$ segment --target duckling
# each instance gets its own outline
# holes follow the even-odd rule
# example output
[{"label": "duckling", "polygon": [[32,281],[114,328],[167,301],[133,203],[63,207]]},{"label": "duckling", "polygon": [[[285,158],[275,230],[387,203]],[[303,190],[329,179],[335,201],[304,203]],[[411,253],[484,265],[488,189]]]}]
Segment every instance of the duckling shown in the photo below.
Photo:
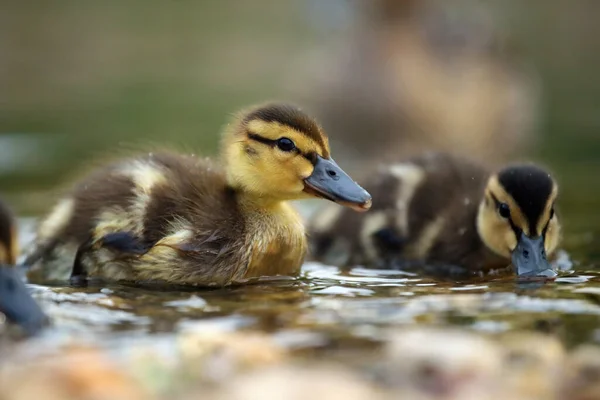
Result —
[{"label": "duckling", "polygon": [[33,279],[66,279],[64,266],[70,266],[72,279],[92,277],[109,280],[207,286],[223,286],[265,276],[296,275],[304,259],[307,247],[304,227],[300,217],[286,201],[314,197],[326,199],[360,211],[369,210],[372,197],[345,173],[331,157],[327,136],[318,123],[295,105],[271,103],[240,112],[224,130],[221,146],[222,167],[206,159],[170,152],[153,153],[122,160],[99,170],[77,184],[70,194],[62,199],[39,227],[37,238],[25,262]]},{"label": "duckling", "polygon": [[4,203],[0,201],[0,314],[4,314],[9,321],[18,325],[24,330],[26,334],[32,335],[38,332],[47,322],[47,317],[32,297],[15,268],[12,268],[8,265],[15,265],[18,252],[18,245],[16,223],[11,211]]},{"label": "duckling", "polygon": [[448,153],[426,153],[403,162],[388,165],[380,170],[366,188],[376,199],[371,212],[363,216],[327,208],[315,214],[308,225],[313,257],[317,260],[332,264],[353,265],[361,264],[389,268],[408,268],[416,266],[419,271],[456,277],[482,277],[491,273],[508,274],[512,271],[511,262],[518,276],[555,276],[548,259],[558,245],[560,237],[560,224],[554,207],[559,187],[547,171],[533,164],[509,165],[492,174],[483,166]]}]

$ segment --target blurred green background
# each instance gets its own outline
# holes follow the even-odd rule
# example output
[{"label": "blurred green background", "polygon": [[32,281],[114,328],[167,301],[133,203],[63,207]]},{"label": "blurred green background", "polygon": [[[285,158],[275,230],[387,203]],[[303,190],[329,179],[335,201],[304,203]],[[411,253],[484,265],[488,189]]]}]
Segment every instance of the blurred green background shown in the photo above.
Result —
[{"label": "blurred green background", "polygon": [[[71,174],[88,168],[93,158],[125,147],[148,143],[171,143],[211,155],[216,149],[218,133],[230,113],[243,106],[270,99],[294,100],[320,110],[318,103],[308,100],[307,91],[320,86],[312,72],[336,74],[327,67],[341,45],[352,50],[365,9],[360,0],[334,0],[174,1],[134,0],[126,2],[113,0],[98,1],[76,0],[37,2],[7,0],[0,7],[0,191],[20,213],[38,213],[50,206],[50,190]],[[590,210],[596,220],[599,193],[597,176],[600,171],[600,112],[599,48],[600,34],[600,2],[588,0],[554,0],[534,1],[502,0],[472,1],[426,2],[451,16],[455,28],[463,26],[461,19],[475,3],[486,12],[484,21],[503,42],[512,44],[500,50],[531,65],[539,76],[541,95],[535,117],[538,140],[523,152],[517,144],[515,153],[543,161],[556,171],[561,183],[565,210]],[[384,10],[408,3],[420,5],[426,1],[377,1],[372,3]],[[478,39],[479,32],[466,30],[462,34],[467,42]],[[350,144],[353,139],[331,130],[331,135]],[[438,37],[448,38],[448,28],[439,23]],[[367,82],[370,77],[357,74],[352,80]]]}]

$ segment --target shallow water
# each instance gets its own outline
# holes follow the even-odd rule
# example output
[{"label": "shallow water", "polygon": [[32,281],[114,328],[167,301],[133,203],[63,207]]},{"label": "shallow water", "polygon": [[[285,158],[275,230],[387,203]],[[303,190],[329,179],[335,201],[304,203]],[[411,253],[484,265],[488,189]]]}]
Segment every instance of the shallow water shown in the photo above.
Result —
[{"label": "shallow water", "polygon": [[[570,253],[562,251],[558,261],[563,272],[554,282],[521,283],[509,278],[487,280],[476,282],[439,282],[400,271],[387,271],[359,268],[343,271],[336,267],[306,262],[299,278],[274,280],[237,287],[206,290],[149,288],[110,284],[92,284],[86,288],[30,285],[32,292],[53,319],[53,326],[31,344],[31,349],[53,347],[76,338],[102,345],[119,355],[133,341],[151,343],[168,353],[173,347],[178,333],[191,329],[214,329],[218,331],[253,330],[267,333],[282,345],[313,357],[325,352],[331,357],[360,353],[359,361],[382,341],[382,332],[388,327],[412,325],[456,326],[490,335],[518,330],[532,330],[555,333],[568,347],[587,342],[600,342],[600,273],[597,269],[599,234],[592,229],[593,219],[573,220],[565,244]],[[34,220],[22,220],[22,242],[31,241]]]},{"label": "shallow water", "polygon": [[[39,336],[19,343],[4,338],[0,319],[0,362],[0,366],[38,365],[44,359],[57,360],[48,370],[57,370],[58,386],[71,387],[63,369],[75,364],[67,358],[74,347],[90,345],[117,363],[107,369],[121,376],[132,375],[142,387],[161,398],[178,398],[176,393],[203,392],[214,384],[222,390],[241,377],[235,374],[248,363],[250,369],[276,364],[276,370],[284,370],[297,361],[313,368],[337,365],[347,371],[360,372],[334,385],[336,392],[361,377],[387,388],[401,376],[422,384],[430,379],[445,379],[463,368],[477,372],[481,367],[497,380],[506,378],[504,374],[538,359],[535,352],[549,355],[548,364],[559,366],[567,364],[544,339],[547,335],[538,335],[528,343],[524,335],[518,334],[532,354],[517,353],[517,367],[508,362],[497,372],[488,371],[484,366],[499,359],[493,348],[503,348],[505,334],[529,331],[549,333],[571,351],[581,344],[600,344],[600,228],[596,213],[575,213],[569,215],[565,228],[563,245],[556,263],[561,272],[553,282],[519,282],[510,277],[464,282],[442,282],[401,271],[377,270],[358,267],[345,271],[335,267],[306,261],[298,278],[273,279],[222,289],[167,288],[91,282],[86,288],[57,285],[29,285],[30,290],[52,320],[52,325]],[[406,327],[459,328],[464,331],[455,337],[452,329],[442,329],[438,335],[419,334],[410,337],[410,370],[398,367],[407,363],[405,349],[398,354],[390,350],[390,343],[407,332]],[[36,219],[20,219],[20,241],[25,245],[33,239]],[[491,338],[496,347],[477,348],[478,336]],[[546,367],[534,361],[532,369],[544,376]],[[308,203],[300,208],[306,218],[314,210]],[[443,363],[434,376],[429,372],[431,363]],[[548,398],[543,385],[538,385],[539,398]],[[85,361],[74,369],[85,368],[91,361]],[[483,383],[480,390],[495,392]],[[556,382],[550,377],[543,381],[550,385]],[[323,379],[327,382],[332,378],[324,371]],[[426,386],[418,386],[421,394],[427,392]],[[519,365],[519,356],[530,361]],[[40,393],[47,393],[43,384],[39,386]],[[474,332],[476,336],[465,336],[464,332]],[[565,368],[562,379],[569,377]],[[292,382],[281,382],[284,388]]]},{"label": "shallow water", "polygon": [[170,334],[196,324],[206,324],[219,329],[254,329],[272,333],[293,346],[317,348],[330,345],[353,347],[356,342],[378,342],[378,329],[396,325],[409,324],[456,325],[488,333],[495,333],[518,329],[555,330],[571,345],[600,339],[600,274],[570,274],[540,287],[529,288],[509,280],[474,284],[442,284],[387,271],[355,269],[343,274],[336,268],[309,263],[304,267],[301,279],[255,284],[243,287],[202,291],[163,291],[118,285],[88,287],[84,289],[32,286],[33,293],[53,319],[53,327],[45,336],[70,336],[85,333],[87,338],[117,339],[121,336]]}]

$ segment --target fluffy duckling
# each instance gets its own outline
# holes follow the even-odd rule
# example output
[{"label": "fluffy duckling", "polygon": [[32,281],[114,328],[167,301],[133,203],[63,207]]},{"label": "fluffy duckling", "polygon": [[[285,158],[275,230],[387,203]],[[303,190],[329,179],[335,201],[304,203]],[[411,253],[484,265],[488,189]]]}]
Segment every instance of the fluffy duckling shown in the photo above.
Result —
[{"label": "fluffy duckling", "polygon": [[366,188],[376,196],[372,211],[363,216],[327,208],[314,216],[309,227],[315,259],[332,264],[337,264],[408,268],[416,264],[421,271],[456,277],[479,277],[492,273],[511,273],[510,262],[519,276],[556,276],[547,259],[559,243],[560,225],[554,208],[557,195],[557,184],[547,172],[534,165],[510,165],[493,174],[481,166],[445,153],[428,153],[405,162],[389,165],[379,172]]},{"label": "fluffy duckling", "polygon": [[0,202],[0,314],[4,314],[9,321],[18,325],[28,334],[33,334],[39,331],[46,323],[46,316],[31,296],[16,269],[9,266],[15,264],[18,253],[18,244],[16,223],[10,210],[4,203]]},{"label": "fluffy duckling", "polygon": [[286,201],[314,197],[324,198],[360,211],[369,209],[372,197],[348,176],[331,158],[327,137],[318,123],[294,105],[268,104],[240,113],[224,131],[222,145],[223,169],[205,159],[174,153],[148,154],[118,162],[98,171],[79,183],[69,195],[63,198],[40,226],[35,245],[24,265],[33,267],[30,276],[37,270],[43,279],[66,279],[64,266],[68,266],[73,278],[90,276],[113,280],[208,286],[239,283],[263,276],[293,275],[298,272],[305,256],[307,245],[302,220]]}]

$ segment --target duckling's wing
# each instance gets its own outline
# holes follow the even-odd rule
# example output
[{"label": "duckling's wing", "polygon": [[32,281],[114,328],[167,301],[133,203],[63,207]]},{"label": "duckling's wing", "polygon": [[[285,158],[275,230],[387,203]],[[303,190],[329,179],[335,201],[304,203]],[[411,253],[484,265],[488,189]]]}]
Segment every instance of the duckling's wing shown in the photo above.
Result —
[{"label": "duckling's wing", "polygon": [[87,271],[83,261],[87,257],[89,253],[100,248],[109,249],[115,258],[122,259],[132,256],[140,255],[145,253],[151,248],[150,244],[146,243],[132,232],[116,232],[107,234],[97,240],[91,235],[84,242],[80,244],[76,252],[71,273],[70,280],[72,284],[83,284],[87,276]]},{"label": "duckling's wing", "polygon": [[246,264],[243,249],[243,235],[232,235],[230,231],[219,231],[204,235],[200,232],[190,229],[194,234],[189,236],[183,231],[173,233],[162,238],[142,254],[133,256],[131,266],[136,272],[137,280],[156,280],[181,284],[206,285],[225,285],[238,278],[237,274],[242,274],[246,270],[242,267]]}]

